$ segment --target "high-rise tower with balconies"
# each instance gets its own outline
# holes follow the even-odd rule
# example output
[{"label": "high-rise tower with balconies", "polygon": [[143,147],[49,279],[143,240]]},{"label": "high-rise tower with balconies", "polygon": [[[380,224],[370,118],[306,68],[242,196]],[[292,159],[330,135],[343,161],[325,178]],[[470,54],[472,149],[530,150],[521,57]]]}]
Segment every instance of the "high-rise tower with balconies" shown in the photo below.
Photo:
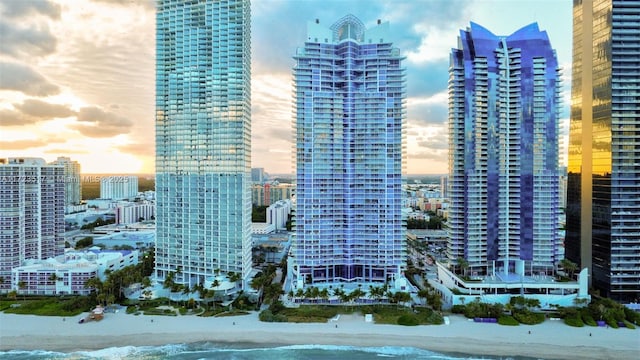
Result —
[{"label": "high-rise tower with balconies", "polygon": [[319,20],[308,23],[308,33],[304,46],[299,48],[295,56],[294,76],[296,157],[296,201],[295,222],[296,238],[292,252],[295,278],[306,284],[352,282],[382,282],[397,278],[406,264],[405,232],[401,211],[404,161],[405,83],[405,70],[402,66],[403,57],[389,39],[389,25],[380,21],[369,29],[354,15],[347,15],[330,26],[321,25]]},{"label": "high-rise tower with balconies", "polygon": [[3,280],[0,284],[0,292],[7,291],[11,289],[18,290],[17,280],[12,283],[12,269],[22,266],[26,260],[44,260],[61,255],[64,251],[64,238],[65,224],[64,220],[65,202],[65,169],[60,165],[47,165],[43,158],[10,158],[0,160],[0,276]]},{"label": "high-rise tower with balconies", "polygon": [[157,4],[156,35],[156,256],[156,275],[161,281],[170,276],[175,282],[190,286],[210,282],[215,275],[233,273],[247,279],[251,268],[251,166],[250,121],[251,108],[250,93],[250,0],[159,0]]},{"label": "high-rise tower with balconies", "polygon": [[472,23],[469,29],[460,32],[458,47],[452,50],[450,61],[449,96],[449,224],[450,238],[447,249],[447,255],[453,264],[464,258],[470,270],[479,274],[514,273],[552,273],[559,258],[560,243],[559,232],[559,101],[559,71],[556,55],[545,32],[539,30],[537,24],[528,25],[508,36],[497,36],[478,24]]},{"label": "high-rise tower with balconies", "polygon": [[[68,157],[59,157],[54,161],[50,163],[53,165],[62,165],[64,169],[65,195],[65,206],[68,207],[80,204],[82,197],[82,191],[80,175],[81,167],[77,161],[73,161]],[[70,209],[66,208],[65,213]]]}]

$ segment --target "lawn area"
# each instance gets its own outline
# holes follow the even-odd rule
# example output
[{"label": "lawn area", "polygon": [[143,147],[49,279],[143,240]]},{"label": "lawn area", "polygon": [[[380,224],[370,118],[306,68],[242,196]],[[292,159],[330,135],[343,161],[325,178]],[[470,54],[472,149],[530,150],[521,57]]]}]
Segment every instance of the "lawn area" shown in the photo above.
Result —
[{"label": "lawn area", "polygon": [[280,305],[273,306],[269,309],[270,315],[262,318],[275,318],[271,321],[281,321],[302,323],[319,322],[325,322],[339,314],[373,314],[375,323],[384,324],[421,325],[434,324],[443,324],[443,318],[439,314],[428,308],[417,308],[413,309],[391,305],[359,306],[338,306],[316,305],[302,305],[297,308],[285,308]]},{"label": "lawn area", "polygon": [[216,317],[224,317],[239,316],[246,315],[250,314],[250,312],[242,310],[235,310],[231,311],[228,311],[217,314]]},{"label": "lawn area", "polygon": [[[0,301],[0,311],[4,311],[5,313],[38,315],[45,316],[74,316],[90,310],[91,308],[86,297],[73,297],[69,298],[51,297],[46,298],[19,300],[14,300],[10,301],[6,300]],[[20,305],[12,307],[12,304]]]}]

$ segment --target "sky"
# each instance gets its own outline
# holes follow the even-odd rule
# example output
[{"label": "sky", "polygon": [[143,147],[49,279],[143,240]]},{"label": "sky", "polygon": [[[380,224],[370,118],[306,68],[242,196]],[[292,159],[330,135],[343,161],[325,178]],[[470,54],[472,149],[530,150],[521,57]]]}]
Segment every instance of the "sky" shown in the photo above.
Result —
[{"label": "sky", "polygon": [[[41,157],[50,162],[63,155],[81,163],[83,173],[154,173],[155,39],[155,8],[153,0],[0,0],[0,158],[24,156]],[[403,63],[407,70],[407,174],[443,174],[448,172],[447,89],[449,54],[456,47],[459,33],[475,21],[497,35],[508,35],[533,22],[548,33],[563,73],[563,102],[561,114],[562,162],[566,159],[571,62],[572,0],[252,0],[252,167],[260,167],[270,174],[289,174],[292,170],[292,57],[305,40],[307,22],[317,19],[328,27],[345,15],[354,14],[369,28],[379,19],[389,22],[394,44],[407,57]]]}]

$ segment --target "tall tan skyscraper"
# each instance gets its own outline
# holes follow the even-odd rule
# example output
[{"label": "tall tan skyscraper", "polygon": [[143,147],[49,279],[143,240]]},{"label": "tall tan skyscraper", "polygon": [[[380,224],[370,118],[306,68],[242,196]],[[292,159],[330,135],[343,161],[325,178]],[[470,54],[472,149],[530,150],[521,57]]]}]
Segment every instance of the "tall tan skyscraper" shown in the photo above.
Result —
[{"label": "tall tan skyscraper", "polygon": [[572,90],[568,174],[566,257],[584,267],[590,268],[592,286],[600,290],[601,294],[623,302],[637,300],[640,294],[640,1],[614,0],[574,0]]},{"label": "tall tan skyscraper", "polygon": [[53,165],[62,165],[64,169],[65,197],[65,207],[80,204],[82,199],[81,188],[81,181],[80,177],[81,167],[77,161],[73,161],[68,157],[59,157],[54,161],[50,163]]}]

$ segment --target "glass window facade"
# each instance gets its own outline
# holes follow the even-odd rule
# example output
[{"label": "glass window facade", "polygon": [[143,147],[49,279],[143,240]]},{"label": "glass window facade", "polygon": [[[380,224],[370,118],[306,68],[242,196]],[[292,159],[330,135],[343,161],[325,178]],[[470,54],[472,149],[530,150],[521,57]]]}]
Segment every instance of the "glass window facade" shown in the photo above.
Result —
[{"label": "glass window facade", "polygon": [[162,281],[170,271],[176,273],[174,280],[190,286],[200,284],[217,273],[239,272],[245,280],[251,269],[251,229],[250,60],[250,2],[245,0],[161,0],[157,2],[156,37],[156,188],[157,203],[156,274]]},{"label": "glass window facade", "polygon": [[593,287],[600,289],[603,295],[622,301],[635,301],[640,295],[640,166],[640,60],[640,1],[586,0],[574,2],[574,53],[568,178],[567,227],[567,257],[585,267],[591,267]]},{"label": "glass window facade", "polygon": [[449,86],[449,156],[450,238],[446,254],[454,262],[459,258],[466,259],[472,272],[488,275],[500,270],[514,272],[516,260],[525,262],[525,271],[535,273],[552,273],[560,253],[559,222],[559,168],[558,164],[559,102],[559,71],[556,56],[545,31],[540,31],[535,23],[525,27],[506,37],[497,36],[479,25],[472,22],[470,28],[461,32],[458,49],[453,50],[451,56]]},{"label": "glass window facade", "polygon": [[384,40],[388,24],[381,24],[371,29],[365,29],[361,21],[349,14],[327,29],[316,23],[310,23],[308,41],[296,52],[294,74],[296,151],[295,160],[297,176],[295,224],[296,236],[292,252],[295,266],[294,273],[306,283],[382,282],[394,279],[405,267],[406,260],[405,233],[401,210],[403,192],[401,188],[405,158],[404,136],[405,106],[405,70],[401,64],[403,58],[390,42]]}]

